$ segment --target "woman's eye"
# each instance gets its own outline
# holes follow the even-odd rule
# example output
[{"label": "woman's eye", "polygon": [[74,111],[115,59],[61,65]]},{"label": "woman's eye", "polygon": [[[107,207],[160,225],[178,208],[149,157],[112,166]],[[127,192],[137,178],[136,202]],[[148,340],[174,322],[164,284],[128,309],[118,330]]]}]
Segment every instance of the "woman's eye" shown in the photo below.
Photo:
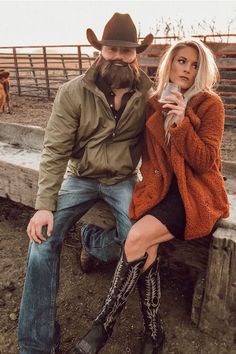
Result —
[{"label": "woman's eye", "polygon": [[185,62],[185,60],[184,59],[180,59],[177,61],[181,64],[184,64]]},{"label": "woman's eye", "polygon": [[196,64],[194,64],[193,67],[196,71],[198,69],[198,65]]}]

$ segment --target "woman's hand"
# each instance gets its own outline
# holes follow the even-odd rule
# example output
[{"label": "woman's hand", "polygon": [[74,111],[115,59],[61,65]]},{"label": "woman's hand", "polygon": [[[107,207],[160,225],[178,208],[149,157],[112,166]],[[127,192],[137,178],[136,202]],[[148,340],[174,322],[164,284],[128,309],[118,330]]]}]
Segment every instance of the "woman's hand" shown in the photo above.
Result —
[{"label": "woman's hand", "polygon": [[178,126],[183,120],[185,116],[186,102],[185,104],[183,96],[180,92],[176,91],[171,91],[171,95],[165,97],[165,101],[169,102],[163,105],[163,109],[167,109],[169,110],[167,114],[168,115],[175,115],[175,118],[174,123]]}]

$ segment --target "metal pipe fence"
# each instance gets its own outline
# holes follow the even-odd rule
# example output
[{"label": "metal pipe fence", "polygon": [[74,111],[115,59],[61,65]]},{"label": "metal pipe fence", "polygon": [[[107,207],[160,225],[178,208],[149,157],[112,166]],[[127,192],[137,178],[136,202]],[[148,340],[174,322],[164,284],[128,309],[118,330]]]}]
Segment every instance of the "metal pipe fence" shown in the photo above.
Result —
[{"label": "metal pipe fence", "polygon": [[[26,46],[0,47],[0,69],[10,70],[11,94],[28,96],[54,98],[59,86],[75,77],[84,73],[94,62],[98,54],[90,45],[54,45],[44,46]],[[216,56],[217,64],[221,74],[220,84],[218,89],[224,101],[228,119],[236,121],[236,34],[222,34],[218,35],[194,35],[193,37],[199,38],[209,46]],[[174,36],[170,37],[154,37],[154,44],[138,56],[138,60],[141,67],[151,78],[155,77],[160,58],[167,47],[179,37]]]},{"label": "metal pipe fence", "polygon": [[[26,47],[22,46],[12,47],[0,47],[0,69],[5,69],[10,71],[11,91],[13,94],[33,96],[53,98],[59,86],[65,82],[77,76],[82,74],[91,66],[95,59],[95,54],[91,54],[91,47],[86,45],[82,46],[78,45],[63,45],[61,46],[30,46]],[[90,51],[90,54],[82,52],[86,49]]]}]

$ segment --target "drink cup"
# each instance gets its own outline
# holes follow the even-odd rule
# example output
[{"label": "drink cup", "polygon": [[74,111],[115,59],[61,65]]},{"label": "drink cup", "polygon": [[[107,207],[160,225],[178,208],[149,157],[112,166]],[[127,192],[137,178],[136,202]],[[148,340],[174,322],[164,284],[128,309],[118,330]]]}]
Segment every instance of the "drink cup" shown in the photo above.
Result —
[{"label": "drink cup", "polygon": [[165,101],[165,97],[171,95],[171,91],[180,91],[180,90],[179,86],[173,83],[170,82],[166,84],[163,91],[161,96],[159,100],[159,102],[165,104],[163,103],[168,103]]}]

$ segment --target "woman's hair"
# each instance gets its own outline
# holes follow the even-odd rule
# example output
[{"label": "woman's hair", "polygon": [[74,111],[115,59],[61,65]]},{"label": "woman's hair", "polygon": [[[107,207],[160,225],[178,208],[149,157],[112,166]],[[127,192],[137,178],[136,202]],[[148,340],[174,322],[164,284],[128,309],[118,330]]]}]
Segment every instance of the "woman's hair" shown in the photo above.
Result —
[{"label": "woman's hair", "polygon": [[[202,42],[196,39],[181,40],[171,46],[165,53],[162,58],[157,72],[156,79],[156,87],[155,94],[160,96],[163,90],[166,83],[170,81],[170,76],[171,66],[175,56],[179,50],[186,47],[190,47],[196,49],[199,55],[198,62],[198,67],[197,74],[194,81],[193,85],[184,93],[184,99],[186,103],[195,95],[201,92],[212,92],[213,86],[217,83],[219,76],[219,72],[215,61],[214,56],[210,49]],[[173,123],[174,117],[170,115],[165,121],[164,128],[165,126],[166,135],[168,135],[168,131],[170,127]],[[167,137],[168,142],[170,137]]]}]

